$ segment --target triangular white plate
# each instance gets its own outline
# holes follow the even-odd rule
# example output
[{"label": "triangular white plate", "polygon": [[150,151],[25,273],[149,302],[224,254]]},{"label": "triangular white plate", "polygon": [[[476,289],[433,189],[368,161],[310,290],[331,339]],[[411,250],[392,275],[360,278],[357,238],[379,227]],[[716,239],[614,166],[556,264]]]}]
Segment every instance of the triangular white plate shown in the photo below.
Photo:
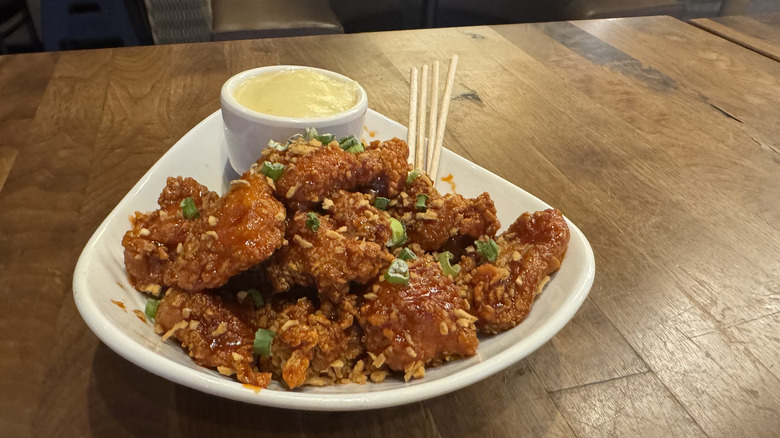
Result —
[{"label": "triangular white plate", "polygon": [[[204,392],[248,403],[292,409],[332,411],[361,410],[393,406],[432,398],[461,388],[485,378],[519,361],[548,341],[571,319],[589,292],[595,273],[594,257],[588,241],[578,228],[570,222],[571,240],[562,266],[537,299],[528,317],[514,329],[495,336],[481,337],[477,356],[426,370],[426,377],[406,383],[398,379],[389,379],[382,383],[338,385],[320,388],[310,387],[289,391],[274,383],[267,389],[256,392],[229,378],[195,364],[175,341],[162,342],[149,322],[145,323],[132,311],[144,309],[145,298],[128,283],[123,261],[122,235],[129,229],[128,217],[136,211],[149,211],[157,208],[156,201],[168,176],[190,176],[221,194],[235,175],[228,163],[224,142],[221,114],[217,111],[201,122],[176,143],[141,179],[102,223],[83,250],[76,267],[73,284],[74,298],[80,313],[93,332],[108,346],[126,359],[151,372],[170,380]],[[547,204],[498,176],[445,149],[442,154],[439,175],[453,175],[458,193],[472,198],[487,190],[495,202],[499,218],[505,227],[523,212],[550,208]],[[407,128],[369,109],[363,136],[364,141],[405,137]],[[443,192],[450,191],[450,185],[439,180],[437,187]]]}]

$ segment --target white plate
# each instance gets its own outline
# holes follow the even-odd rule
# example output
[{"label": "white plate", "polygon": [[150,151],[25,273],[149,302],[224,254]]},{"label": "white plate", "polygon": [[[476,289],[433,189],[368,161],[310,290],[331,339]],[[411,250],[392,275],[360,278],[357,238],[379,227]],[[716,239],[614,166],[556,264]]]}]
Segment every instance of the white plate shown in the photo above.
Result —
[{"label": "white plate", "polygon": [[[168,176],[180,175],[193,177],[213,190],[223,193],[234,175],[229,165],[224,144],[222,119],[219,110],[201,122],[172,147],[141,179],[102,223],[83,250],[76,267],[73,284],[74,298],[80,313],[93,332],[109,347],[128,360],[149,371],[172,381],[215,395],[249,403],[292,409],[332,411],[361,410],[393,406],[435,397],[461,388],[485,378],[513,364],[530,354],[554,336],[573,316],[587,295],[594,279],[595,263],[589,243],[579,229],[570,222],[571,240],[562,266],[537,299],[530,314],[521,324],[509,331],[492,337],[481,337],[477,356],[426,370],[424,378],[405,383],[400,379],[389,379],[382,383],[338,385],[319,388],[309,386],[289,392],[273,382],[268,389],[256,392],[229,378],[195,364],[174,339],[164,342],[155,334],[151,323],[144,323],[133,313],[134,309],[144,310],[145,298],[128,283],[123,261],[122,235],[130,228],[128,217],[135,211],[149,211],[157,208],[156,201]],[[550,208],[547,204],[505,180],[445,149],[441,156],[440,175],[453,175],[458,193],[473,198],[487,189],[496,205],[499,218],[506,228],[523,212]],[[363,140],[405,138],[405,127],[369,109]],[[438,180],[437,187],[443,192],[451,191],[448,184]],[[124,310],[112,301],[124,303]]]}]

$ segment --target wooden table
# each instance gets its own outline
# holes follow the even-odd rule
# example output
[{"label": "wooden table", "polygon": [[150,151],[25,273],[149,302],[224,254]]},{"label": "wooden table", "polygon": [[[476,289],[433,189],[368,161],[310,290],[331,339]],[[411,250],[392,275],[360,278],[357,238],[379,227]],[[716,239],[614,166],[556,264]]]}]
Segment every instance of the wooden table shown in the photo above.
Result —
[{"label": "wooden table", "polygon": [[748,16],[729,16],[697,19],[691,20],[694,25],[711,32],[728,40],[769,57],[780,62],[780,12],[767,14]]},{"label": "wooden table", "polygon": [[[672,18],[658,17],[447,29],[34,54],[0,57],[0,365],[0,435],[9,436],[395,436],[578,436],[777,436],[780,422],[780,63]],[[270,409],[217,398],[169,382],[131,364],[100,343],[79,317],[72,298],[72,273],[80,250],[98,225],[137,180],[176,140],[219,106],[218,89],[229,76],[246,68],[275,63],[308,64],[341,72],[359,80],[368,91],[373,108],[397,120],[405,120],[409,68],[435,57],[445,62],[454,52],[461,56],[445,146],[560,208],[589,238],[598,261],[594,288],[576,316],[554,339],[525,360],[477,384],[436,399],[395,408],[357,413],[313,413]]]}]

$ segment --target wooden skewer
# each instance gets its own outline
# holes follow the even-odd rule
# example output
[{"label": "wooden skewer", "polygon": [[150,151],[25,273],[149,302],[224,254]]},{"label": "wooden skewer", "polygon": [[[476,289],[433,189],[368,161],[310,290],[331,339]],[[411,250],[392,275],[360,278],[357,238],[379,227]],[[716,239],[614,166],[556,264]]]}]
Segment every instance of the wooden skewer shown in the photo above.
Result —
[{"label": "wooden skewer", "polygon": [[438,105],[439,70],[439,61],[434,61],[432,69],[431,82],[431,104],[429,120],[428,143],[425,170],[429,172],[432,164],[435,138],[437,127]]},{"label": "wooden skewer", "polygon": [[442,101],[442,105],[437,124],[437,133],[434,145],[433,159],[430,166],[429,176],[435,185],[441,153],[447,117],[449,109],[450,98],[454,81],[455,72],[457,67],[458,56],[453,54],[448,70],[447,81],[445,85],[444,95]]},{"label": "wooden skewer", "polygon": [[411,71],[410,84],[410,95],[409,120],[407,138],[407,142],[409,149],[410,156],[415,156],[416,152],[416,137],[417,105],[417,85],[418,69],[414,66]]},{"label": "wooden skewer", "polygon": [[425,130],[427,101],[428,77],[428,64],[422,66],[421,85],[419,92],[419,104],[417,112],[418,117],[417,122],[417,132],[415,160],[415,168],[420,169],[424,169],[424,154],[425,148],[424,144],[425,140]]},{"label": "wooden skewer", "polygon": [[[428,85],[428,64],[422,67],[421,85],[418,85],[418,68],[412,68],[410,73],[410,90],[409,127],[407,137],[410,157],[413,157],[414,169],[424,169],[429,175],[434,184],[437,176],[450,100],[457,66],[458,56],[454,55],[450,62],[440,113],[438,107],[439,63],[435,61],[432,68],[431,79],[431,107],[429,112],[427,111]],[[426,112],[429,117],[429,126],[427,143],[425,137]]]}]

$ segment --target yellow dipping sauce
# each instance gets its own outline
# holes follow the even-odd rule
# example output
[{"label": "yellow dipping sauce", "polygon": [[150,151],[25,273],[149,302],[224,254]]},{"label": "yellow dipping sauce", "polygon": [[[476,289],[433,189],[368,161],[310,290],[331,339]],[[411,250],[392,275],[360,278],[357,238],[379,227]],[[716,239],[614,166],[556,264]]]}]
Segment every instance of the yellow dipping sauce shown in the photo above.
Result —
[{"label": "yellow dipping sauce", "polygon": [[275,116],[301,118],[310,118],[331,116],[345,111],[355,106],[358,100],[358,87],[355,81],[346,81],[328,76],[313,70],[303,69],[288,69],[253,76],[237,86],[234,92],[234,97],[239,104],[254,111]]}]

